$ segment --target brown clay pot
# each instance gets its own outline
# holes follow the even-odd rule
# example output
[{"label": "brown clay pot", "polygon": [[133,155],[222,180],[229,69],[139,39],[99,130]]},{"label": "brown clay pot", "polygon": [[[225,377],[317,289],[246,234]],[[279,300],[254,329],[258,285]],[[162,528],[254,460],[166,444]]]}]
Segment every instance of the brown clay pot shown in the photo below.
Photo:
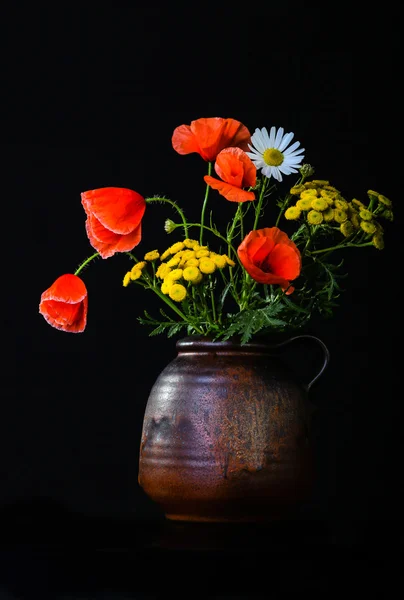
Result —
[{"label": "brown clay pot", "polygon": [[[139,460],[139,483],[148,496],[160,506],[168,519],[188,521],[254,521],[280,518],[308,494],[313,483],[314,463],[308,434],[309,414],[307,391],[323,372],[329,360],[329,353],[324,343],[314,336],[304,335],[290,338],[278,344],[250,343],[243,345],[230,341],[223,342],[195,336],[176,341],[177,357],[163,369],[152,388],[145,410]],[[280,356],[292,341],[305,338],[320,344],[324,354],[323,365],[309,384],[300,384]]]}]

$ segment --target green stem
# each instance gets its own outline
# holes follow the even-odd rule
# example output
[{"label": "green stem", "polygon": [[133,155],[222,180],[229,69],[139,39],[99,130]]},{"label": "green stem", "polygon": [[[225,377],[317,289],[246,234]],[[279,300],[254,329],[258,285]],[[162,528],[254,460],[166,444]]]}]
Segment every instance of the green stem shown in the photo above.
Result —
[{"label": "green stem", "polygon": [[[279,224],[280,220],[286,209],[292,197],[292,195],[290,194],[286,196],[286,197],[282,207],[279,212],[275,225],[277,227]],[[306,177],[302,176],[297,181],[295,185],[300,185],[304,182],[305,178]]]},{"label": "green stem", "polygon": [[164,197],[154,196],[152,197],[144,199],[149,203],[156,202],[170,203],[169,204],[171,205],[176,209],[180,216],[183,222],[184,230],[185,237],[188,237],[187,222],[183,212],[175,202]]},{"label": "green stem", "polygon": [[268,179],[266,177],[263,181],[262,187],[260,193],[259,199],[257,204],[255,208],[256,213],[253,228],[254,231],[257,227],[260,215],[263,200],[265,191],[267,186]]},{"label": "green stem", "polygon": [[[230,247],[237,258],[239,261],[238,257],[237,252],[233,245],[229,243],[227,238],[226,238],[210,227],[199,223],[188,223],[188,227],[200,227],[209,231],[217,237],[224,241]],[[179,224],[176,226],[180,227],[183,225]],[[241,262],[239,260],[240,264],[241,266]]]},{"label": "green stem", "polygon": [[243,211],[243,204],[240,203],[240,236],[241,242],[244,238],[244,230]]},{"label": "green stem", "polygon": [[92,260],[98,256],[100,255],[98,254],[100,253],[96,252],[85,260],[76,270],[74,274],[77,276],[86,265]]},{"label": "green stem", "polygon": [[[179,310],[172,301],[157,288],[155,287],[151,287],[148,289],[152,289],[166,304],[172,308],[172,310],[176,312],[185,322],[189,322],[189,320],[180,309]],[[203,334],[203,330],[202,330],[192,323],[192,325],[198,332],[199,333]]]},{"label": "green stem", "polygon": [[217,318],[216,313],[215,300],[213,290],[214,289],[210,288],[210,292],[212,309],[213,318],[213,322],[216,323]]},{"label": "green stem", "polygon": [[282,207],[279,212],[275,225],[277,227],[279,224],[280,220],[286,209],[292,197],[292,195],[288,195],[285,199],[284,203]]},{"label": "green stem", "polygon": [[362,247],[371,246],[374,244],[371,242],[365,242],[367,243],[357,244],[347,243],[349,244],[338,245],[324,249],[312,251],[308,253],[311,255],[318,254],[335,250],[348,247]]},{"label": "green stem", "polygon": [[235,214],[233,220],[231,227],[227,235],[228,249],[228,253],[230,256],[231,252],[231,242],[233,238],[233,233],[236,225],[239,220],[242,224],[242,203],[239,203]]},{"label": "green stem", "polygon": [[[207,183],[204,200],[202,207],[200,225],[201,226],[199,244],[203,246],[203,235],[204,221],[207,202],[209,194],[210,187]],[[212,170],[212,164],[210,161],[208,164],[208,174],[210,177]]]}]

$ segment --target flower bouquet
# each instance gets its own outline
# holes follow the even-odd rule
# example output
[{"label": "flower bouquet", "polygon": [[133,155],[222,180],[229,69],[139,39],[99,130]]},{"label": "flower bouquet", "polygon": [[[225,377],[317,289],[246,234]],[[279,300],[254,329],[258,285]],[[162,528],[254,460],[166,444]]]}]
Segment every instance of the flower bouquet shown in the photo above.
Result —
[{"label": "flower bouquet", "polygon": [[[141,324],[150,327],[150,335],[165,333],[170,337],[179,333],[226,340],[236,335],[243,345],[256,335],[300,329],[316,315],[326,317],[332,315],[341,291],[340,279],[346,276],[343,263],[343,250],[354,248],[384,249],[384,222],[393,220],[392,201],[379,192],[368,190],[362,198],[350,198],[327,180],[313,178],[314,167],[304,162],[304,149],[291,133],[285,133],[283,128],[255,129],[253,134],[238,120],[227,118],[201,118],[175,129],[172,136],[172,149],[180,155],[198,154],[207,167],[199,182],[201,186],[200,217],[198,222],[191,221],[176,201],[163,196],[146,196],[132,189],[108,187],[81,192],[87,237],[95,251],[73,273],[61,275],[41,296],[39,312],[51,326],[66,332],[83,332],[87,325],[88,293],[81,274],[96,257],[106,259],[123,252],[128,256],[128,269],[117,275],[131,294],[139,287],[158,296],[162,304],[158,315],[146,311],[137,317]],[[165,220],[164,228],[170,240],[164,248],[147,248],[142,237],[142,223],[155,203],[166,204],[175,210],[175,217]],[[214,208],[218,202],[233,203],[232,215],[224,229],[216,226]]]}]

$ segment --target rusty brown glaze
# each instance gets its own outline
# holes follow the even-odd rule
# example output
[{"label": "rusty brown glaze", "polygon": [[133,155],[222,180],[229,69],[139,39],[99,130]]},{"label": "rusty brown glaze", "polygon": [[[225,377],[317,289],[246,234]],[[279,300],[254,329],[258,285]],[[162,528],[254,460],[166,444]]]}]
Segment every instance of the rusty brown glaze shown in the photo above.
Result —
[{"label": "rusty brown glaze", "polygon": [[[277,518],[307,495],[313,482],[313,460],[308,434],[308,414],[307,389],[322,372],[328,361],[328,351],[320,340],[311,336],[298,336],[280,344],[250,343],[242,346],[234,342],[215,342],[195,336],[179,340],[176,345],[178,354],[162,371],[152,388],[145,411],[139,459],[139,483],[149,497],[160,505],[168,519],[192,521],[252,521]],[[281,347],[300,337],[309,337],[320,343],[325,353],[325,360],[321,370],[309,385],[303,386],[286,367],[279,356]]]}]

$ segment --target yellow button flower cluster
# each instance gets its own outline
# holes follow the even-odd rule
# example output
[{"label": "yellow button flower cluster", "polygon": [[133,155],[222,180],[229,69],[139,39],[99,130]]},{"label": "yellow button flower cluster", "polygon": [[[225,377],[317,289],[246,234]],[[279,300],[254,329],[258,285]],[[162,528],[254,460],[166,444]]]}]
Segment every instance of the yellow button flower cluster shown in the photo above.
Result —
[{"label": "yellow button flower cluster", "polygon": [[212,274],[218,269],[222,269],[227,266],[234,267],[236,263],[224,254],[219,254],[209,250],[208,246],[200,246],[197,240],[187,238],[182,242],[177,242],[171,246],[161,254],[160,259],[168,262],[161,262],[156,271],[156,276],[162,280],[161,291],[175,301],[180,302],[186,298],[188,284],[197,285],[203,280],[204,276]]},{"label": "yellow button flower cluster", "polygon": [[[377,192],[371,190],[367,192],[370,202],[369,208],[361,200],[353,199],[350,203],[344,199],[340,191],[325,180],[313,180],[290,188],[290,193],[298,198],[295,205],[291,206],[286,210],[284,215],[287,220],[298,220],[304,215],[310,225],[315,225],[337,223],[342,234],[347,238],[360,229],[372,238],[373,243],[378,250],[384,248],[383,233],[383,228],[376,218],[380,216],[389,220],[393,220],[392,203],[389,199]],[[370,207],[376,209],[371,211]]]},{"label": "yellow button flower cluster", "polygon": [[160,291],[176,302],[180,302],[184,300],[187,294],[187,285],[198,285],[205,276],[212,274],[218,269],[235,266],[235,262],[225,254],[219,254],[209,250],[208,246],[200,246],[197,240],[187,238],[181,242],[176,242],[161,254],[156,250],[146,253],[143,261],[136,263],[132,269],[125,274],[123,281],[125,287],[131,282],[141,277],[148,262],[155,262],[159,257],[161,262],[155,271],[155,276],[162,281]]}]

